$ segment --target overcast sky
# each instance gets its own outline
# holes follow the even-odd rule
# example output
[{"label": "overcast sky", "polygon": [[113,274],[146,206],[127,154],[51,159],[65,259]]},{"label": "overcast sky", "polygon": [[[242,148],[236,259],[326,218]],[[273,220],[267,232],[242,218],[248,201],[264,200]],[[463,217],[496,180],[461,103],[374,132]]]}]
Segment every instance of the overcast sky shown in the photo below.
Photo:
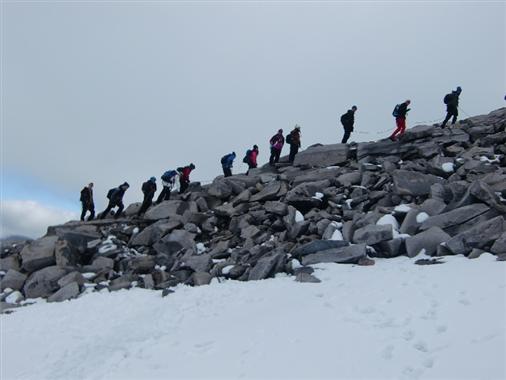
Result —
[{"label": "overcast sky", "polygon": [[84,184],[94,180],[97,212],[104,208],[106,191],[126,180],[132,185],[125,198],[126,203],[141,200],[140,185],[151,176],[159,177],[163,171],[193,162],[197,167],[191,179],[207,181],[221,173],[220,157],[234,150],[238,154],[234,171],[245,171],[241,160],[246,148],[258,143],[261,163],[268,161],[268,139],[281,127],[287,132],[297,123],[302,126],[302,145],[339,142],[343,135],[338,117],[354,104],[358,106],[355,129],[368,134],[353,134],[350,141],[368,141],[388,136],[376,132],[394,128],[392,107],[408,98],[412,101],[407,128],[418,122],[444,118],[443,96],[457,86],[462,86],[461,109],[471,115],[486,113],[503,106],[506,86],[506,2],[450,2],[421,1],[391,2],[171,2],[1,1],[1,50],[2,216],[3,235],[15,232],[37,235],[30,218],[36,214],[40,227],[46,222],[39,216],[59,215],[62,222],[79,210],[79,193]]}]

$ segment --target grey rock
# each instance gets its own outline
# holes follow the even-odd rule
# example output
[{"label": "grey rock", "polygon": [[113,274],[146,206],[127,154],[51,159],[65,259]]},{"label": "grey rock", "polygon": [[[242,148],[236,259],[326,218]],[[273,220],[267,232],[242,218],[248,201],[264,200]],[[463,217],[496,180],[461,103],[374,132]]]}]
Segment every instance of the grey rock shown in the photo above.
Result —
[{"label": "grey rock", "polygon": [[431,227],[431,228],[423,232],[411,237],[407,238],[405,242],[407,254],[409,257],[413,257],[417,255],[423,251],[428,255],[435,255],[438,247],[441,243],[446,242],[450,240],[451,236],[444,232],[441,228],[437,227]]},{"label": "grey rock", "polygon": [[417,221],[417,217],[420,213],[421,211],[417,209],[413,209],[409,210],[404,219],[399,229],[400,232],[404,234],[415,235],[418,230],[421,224]]},{"label": "grey rock", "polygon": [[161,239],[168,233],[175,229],[180,227],[182,224],[180,220],[160,220],[147,227],[137,234],[132,236],[129,244],[133,246],[150,246]]},{"label": "grey rock", "polygon": [[498,239],[505,229],[503,217],[498,216],[488,221],[483,222],[453,237],[446,243],[446,247],[454,254],[467,254],[474,248],[482,248]]},{"label": "grey rock", "polygon": [[143,255],[145,256],[141,256],[135,257],[128,261],[128,271],[134,273],[141,274],[145,274],[149,273],[154,269],[155,265],[155,256]]},{"label": "grey rock", "polygon": [[48,298],[48,302],[60,302],[74,298],[75,298],[79,295],[80,291],[79,286],[77,282],[71,282],[60,289],[55,293],[49,297]]},{"label": "grey rock", "polygon": [[153,245],[153,247],[158,253],[173,254],[178,252],[182,250],[190,250],[196,254],[196,245],[194,239],[194,235],[184,230],[174,230],[169,234],[164,237],[158,242]]},{"label": "grey rock", "polygon": [[346,264],[354,264],[358,263],[359,259],[366,256],[366,246],[367,245],[363,244],[350,245],[352,246],[331,249],[307,255],[302,258],[302,265],[309,265],[321,263],[330,263],[330,262]]},{"label": "grey rock", "polygon": [[72,266],[76,266],[79,262],[79,252],[72,246],[71,246],[69,242],[65,240],[58,240],[55,245],[54,253],[56,264],[61,267]]},{"label": "grey rock", "polygon": [[248,267],[245,265],[235,265],[228,273],[226,276],[231,279],[237,279],[241,277],[246,271]]},{"label": "grey rock", "polygon": [[2,258],[0,258],[0,270],[5,271],[14,270],[18,271],[21,269],[19,261],[19,258],[17,254],[12,254],[12,255]]},{"label": "grey rock", "polygon": [[432,216],[425,220],[420,226],[420,230],[427,230],[432,227],[439,227],[445,229],[465,222],[487,212],[491,208],[483,203],[477,203],[466,206],[461,207],[438,215]]},{"label": "grey rock", "polygon": [[127,206],[125,210],[124,211],[125,216],[127,217],[131,217],[136,216],[138,212],[140,209],[142,203],[140,202],[136,202]]},{"label": "grey rock", "polygon": [[192,282],[194,286],[196,286],[207,285],[211,283],[212,277],[209,273],[205,272],[194,272],[192,275]]},{"label": "grey rock", "polygon": [[54,253],[56,242],[59,238],[56,236],[48,236],[35,240],[21,250],[22,268],[28,272],[33,272],[45,267],[53,265],[56,263]]},{"label": "grey rock", "polygon": [[271,277],[275,274],[275,270],[279,263],[279,262],[283,260],[284,254],[282,253],[275,253],[269,256],[263,257],[257,261],[256,265],[250,270],[248,278],[249,281],[254,280],[259,280]]},{"label": "grey rock", "polygon": [[437,215],[443,212],[447,206],[445,203],[440,201],[440,200],[428,198],[420,206],[420,211],[424,212],[431,216]]},{"label": "grey rock", "polygon": [[288,209],[286,204],[282,202],[276,201],[269,201],[264,203],[264,208],[266,212],[276,214],[274,215],[284,216],[288,213]]},{"label": "grey rock", "polygon": [[261,232],[256,226],[250,225],[245,228],[242,229],[241,234],[241,238],[246,239],[253,239],[258,236]]},{"label": "grey rock", "polygon": [[91,225],[81,225],[74,229],[62,228],[57,228],[56,231],[57,236],[59,236],[60,240],[64,240],[68,242],[74,250],[76,250],[80,253],[85,253],[88,243],[94,240],[101,238],[101,234],[96,231],[96,227]]},{"label": "grey rock", "polygon": [[407,195],[418,196],[430,194],[432,185],[436,183],[443,183],[444,179],[428,174],[405,170],[395,170],[392,175],[394,187],[393,188],[394,192],[399,195]]},{"label": "grey rock", "polygon": [[152,207],[145,213],[144,218],[150,220],[155,220],[172,218],[176,218],[183,215],[187,210],[194,212],[198,212],[198,208],[196,203],[191,201],[173,200],[164,201],[157,205]]},{"label": "grey rock", "polygon": [[367,245],[371,245],[379,243],[383,241],[393,240],[393,233],[392,226],[388,225],[369,225],[359,229],[355,231],[353,238],[353,243],[366,243]]},{"label": "grey rock", "polygon": [[356,172],[346,173],[341,175],[337,177],[337,182],[342,186],[349,187],[353,185],[361,185],[362,175],[359,171],[354,171]]},{"label": "grey rock", "polygon": [[295,278],[295,281],[303,283],[319,283],[322,281],[313,275],[308,273],[301,272],[297,274]]},{"label": "grey rock", "polygon": [[166,288],[162,290],[162,297],[165,297],[172,293],[176,292],[175,291],[168,288]]},{"label": "grey rock", "polygon": [[339,168],[327,168],[315,169],[307,171],[302,174],[301,175],[299,171],[297,176],[293,177],[293,186],[296,186],[302,183],[309,182],[315,182],[324,180],[328,179],[329,180],[333,180],[343,172],[343,169],[338,167]]},{"label": "grey rock", "polygon": [[219,177],[214,180],[210,186],[207,191],[209,195],[223,200],[229,198],[232,194],[233,191],[230,183],[226,181],[223,177]]},{"label": "grey rock", "polygon": [[301,166],[324,167],[346,163],[348,159],[349,149],[348,144],[334,144],[330,145],[324,145],[311,147],[297,154],[294,161],[294,166]]},{"label": "grey rock", "polygon": [[388,258],[397,257],[403,254],[403,250],[404,240],[400,238],[396,238],[391,240],[381,242],[374,246],[376,253],[371,255],[374,257],[383,257]]},{"label": "grey rock", "polygon": [[497,255],[504,254],[506,254],[506,232],[505,232],[500,235],[500,236],[493,244],[490,250],[493,253]]},{"label": "grey rock", "polygon": [[50,266],[39,270],[31,274],[26,281],[24,287],[24,293],[27,298],[47,297],[59,288],[58,281],[69,272],[65,269],[55,266]]},{"label": "grey rock", "polygon": [[128,275],[124,275],[122,276],[117,278],[111,281],[109,287],[108,285],[108,290],[111,291],[115,291],[123,289],[128,289],[132,287],[132,283],[135,279],[132,276]]},{"label": "grey rock", "polygon": [[304,256],[324,251],[338,249],[349,246],[349,243],[344,241],[319,240],[318,240],[314,240],[299,247],[298,247],[291,252],[294,257],[299,259]]},{"label": "grey rock", "polygon": [[86,281],[82,275],[82,274],[76,271],[74,271],[69,273],[61,278],[57,282],[59,287],[62,288],[71,283],[75,282],[80,286],[82,286],[85,282]]},{"label": "grey rock", "polygon": [[114,267],[114,260],[110,258],[101,256],[99,256],[93,260],[92,264],[84,266],[83,269],[86,272],[92,272],[96,273],[105,272],[113,269]]},{"label": "grey rock", "polygon": [[22,289],[24,284],[27,277],[26,275],[19,272],[13,269],[9,269],[11,270],[8,270],[5,276],[1,279],[0,284],[0,290],[5,290],[3,289],[9,288],[15,290],[20,290]]},{"label": "grey rock", "polygon": [[480,249],[474,248],[472,250],[467,257],[470,259],[472,259],[479,258],[485,251]]},{"label": "grey rock", "polygon": [[192,256],[187,258],[183,260],[182,267],[187,267],[191,269],[196,272],[208,272],[211,268],[212,264],[212,260],[210,254],[202,254],[204,255]]},{"label": "grey rock", "polygon": [[154,289],[155,285],[155,282],[152,274],[146,274],[143,278],[144,288],[147,289]]},{"label": "grey rock", "polygon": [[250,202],[260,202],[269,200],[273,200],[277,198],[277,195],[281,188],[281,182],[277,181],[273,181],[269,183],[268,183],[261,191],[255,194],[250,198]]}]

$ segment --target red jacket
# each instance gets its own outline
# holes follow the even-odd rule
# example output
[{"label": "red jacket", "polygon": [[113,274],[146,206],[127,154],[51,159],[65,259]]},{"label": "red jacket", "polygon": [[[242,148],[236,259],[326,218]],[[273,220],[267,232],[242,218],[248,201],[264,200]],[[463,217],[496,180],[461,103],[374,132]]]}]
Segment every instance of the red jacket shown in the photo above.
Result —
[{"label": "red jacket", "polygon": [[192,170],[189,166],[185,166],[180,172],[181,173],[180,178],[182,181],[189,182],[190,180],[190,174]]},{"label": "red jacket", "polygon": [[257,159],[258,151],[256,150],[252,150],[250,154],[250,163],[254,166],[256,167],[257,165]]}]

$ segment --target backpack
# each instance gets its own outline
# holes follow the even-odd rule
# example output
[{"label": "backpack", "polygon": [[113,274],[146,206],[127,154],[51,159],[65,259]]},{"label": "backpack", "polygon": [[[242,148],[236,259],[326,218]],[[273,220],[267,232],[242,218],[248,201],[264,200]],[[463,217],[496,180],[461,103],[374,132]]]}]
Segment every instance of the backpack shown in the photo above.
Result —
[{"label": "backpack", "polygon": [[286,137],[286,140],[287,144],[292,144],[293,140],[291,132],[290,135],[289,133]]},{"label": "backpack", "polygon": [[224,156],[221,158],[221,163],[222,165],[226,164],[227,158],[228,160],[229,155],[228,154]]},{"label": "backpack", "polygon": [[401,105],[399,104],[397,104],[394,109],[392,113],[393,118],[394,117],[398,117],[399,115],[399,109]]},{"label": "backpack", "polygon": [[250,156],[252,151],[248,149],[246,152],[245,157],[243,159],[243,163],[247,163],[247,165],[250,161]]},{"label": "backpack", "polygon": [[162,180],[166,182],[170,182],[177,174],[178,173],[174,170],[168,170],[170,171],[166,171],[161,177]]},{"label": "backpack", "polygon": [[451,99],[451,94],[447,94],[447,96],[446,94],[443,100],[444,104],[446,104],[450,103]]},{"label": "backpack", "polygon": [[107,194],[107,198],[110,200],[117,189],[118,188],[113,188],[109,190]]}]

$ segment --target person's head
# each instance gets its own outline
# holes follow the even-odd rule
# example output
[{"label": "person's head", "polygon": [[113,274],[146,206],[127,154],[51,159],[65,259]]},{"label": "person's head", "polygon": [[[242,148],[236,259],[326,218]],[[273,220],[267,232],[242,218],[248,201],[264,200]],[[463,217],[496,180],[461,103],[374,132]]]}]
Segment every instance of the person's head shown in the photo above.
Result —
[{"label": "person's head", "polygon": [[283,134],[283,129],[279,129],[278,132],[278,134]]},{"label": "person's head", "polygon": [[459,94],[462,92],[462,88],[459,86],[457,87],[455,92]]},{"label": "person's head", "polygon": [[191,170],[194,170],[195,169],[195,165],[192,163],[191,162],[189,166]]},{"label": "person's head", "polygon": [[294,129],[300,131],[301,127],[300,126],[296,124]]},{"label": "person's head", "polygon": [[352,109],[353,112],[357,111],[357,106],[355,105],[353,105],[351,109]]},{"label": "person's head", "polygon": [[150,179],[151,182],[156,182],[156,179],[153,175]]},{"label": "person's head", "polygon": [[126,182],[125,182],[119,187],[121,187],[125,190],[129,188],[131,186]]},{"label": "person's head", "polygon": [[236,157],[236,153],[235,152],[231,152],[233,153],[231,154],[234,159]]},{"label": "person's head", "polygon": [[259,151],[258,150],[258,146],[256,144],[253,146],[253,150]]},{"label": "person's head", "polygon": [[88,184],[88,186],[90,189],[93,188],[94,184],[95,183],[91,182]]},{"label": "person's head", "polygon": [[405,101],[405,102],[408,106],[411,102],[409,99]]}]

